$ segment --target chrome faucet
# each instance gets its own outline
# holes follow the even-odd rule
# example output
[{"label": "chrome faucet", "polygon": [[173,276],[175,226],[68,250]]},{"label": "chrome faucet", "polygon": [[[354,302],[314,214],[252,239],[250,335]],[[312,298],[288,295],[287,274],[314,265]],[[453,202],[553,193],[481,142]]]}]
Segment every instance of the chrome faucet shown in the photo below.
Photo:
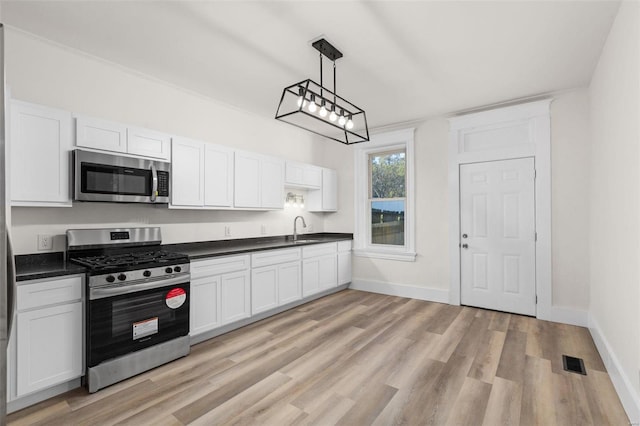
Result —
[{"label": "chrome faucet", "polygon": [[302,219],[303,227],[306,228],[307,226],[305,221],[303,217],[301,216],[296,216],[294,220],[294,226],[293,237],[293,241],[296,241],[298,237],[297,228],[297,219]]}]

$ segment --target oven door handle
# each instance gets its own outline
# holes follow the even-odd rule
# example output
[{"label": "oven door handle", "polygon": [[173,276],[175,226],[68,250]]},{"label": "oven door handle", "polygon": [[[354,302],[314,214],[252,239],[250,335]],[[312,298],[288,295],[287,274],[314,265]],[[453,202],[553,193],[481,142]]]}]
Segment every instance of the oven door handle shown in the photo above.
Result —
[{"label": "oven door handle", "polygon": [[150,169],[151,169],[152,177],[152,191],[151,196],[150,198],[151,202],[155,202],[158,194],[158,176],[156,168],[154,164],[151,164]]},{"label": "oven door handle", "polygon": [[190,283],[190,274],[182,274],[167,278],[163,278],[160,280],[156,280],[134,284],[117,285],[91,288],[89,290],[89,299],[92,300],[132,293],[152,289],[175,285],[186,285]]}]

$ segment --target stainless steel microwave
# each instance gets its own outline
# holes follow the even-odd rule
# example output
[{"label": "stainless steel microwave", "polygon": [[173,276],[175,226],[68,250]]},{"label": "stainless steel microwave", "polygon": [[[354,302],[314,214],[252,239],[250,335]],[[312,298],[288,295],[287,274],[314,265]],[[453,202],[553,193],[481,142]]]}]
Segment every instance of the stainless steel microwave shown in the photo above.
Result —
[{"label": "stainless steel microwave", "polygon": [[170,173],[170,163],[95,152],[77,149],[73,151],[74,200],[85,201],[119,202],[138,203],[169,203]]}]

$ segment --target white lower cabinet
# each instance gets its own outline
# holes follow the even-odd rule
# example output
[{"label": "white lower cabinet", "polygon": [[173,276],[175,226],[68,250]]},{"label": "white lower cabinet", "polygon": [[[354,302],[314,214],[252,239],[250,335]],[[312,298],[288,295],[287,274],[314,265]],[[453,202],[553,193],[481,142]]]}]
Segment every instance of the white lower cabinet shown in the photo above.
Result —
[{"label": "white lower cabinet", "polygon": [[234,321],[246,318],[251,315],[250,304],[250,255],[237,255],[219,257],[201,260],[195,260],[191,262],[191,290],[190,313],[190,334],[194,336],[214,329]]},{"label": "white lower cabinet", "polygon": [[336,286],[338,285],[337,276],[337,243],[326,243],[304,247],[302,251],[303,259],[303,296],[305,297]]},{"label": "white lower cabinet", "polygon": [[190,334],[194,335],[216,328],[220,326],[220,277],[217,276],[194,279],[191,280],[190,321]]},{"label": "white lower cabinet", "polygon": [[337,267],[338,277],[338,285],[349,284],[352,280],[352,259],[351,255],[352,245],[352,240],[346,241],[339,241],[338,244]]},{"label": "white lower cabinet", "polygon": [[247,270],[229,274],[226,274],[221,277],[221,324],[223,325],[231,322],[250,317],[251,316],[250,303],[251,298],[250,279],[250,272]]},{"label": "white lower cabinet", "polygon": [[252,315],[301,299],[302,295],[301,286],[301,271],[300,258],[301,254],[299,248],[272,250],[259,252],[252,255]]},{"label": "white lower cabinet", "polygon": [[57,385],[80,377],[83,373],[83,307],[82,298],[83,276],[29,281],[20,284],[17,289],[16,305],[17,309],[16,321],[15,370],[8,375],[15,374],[15,397],[19,397]]}]

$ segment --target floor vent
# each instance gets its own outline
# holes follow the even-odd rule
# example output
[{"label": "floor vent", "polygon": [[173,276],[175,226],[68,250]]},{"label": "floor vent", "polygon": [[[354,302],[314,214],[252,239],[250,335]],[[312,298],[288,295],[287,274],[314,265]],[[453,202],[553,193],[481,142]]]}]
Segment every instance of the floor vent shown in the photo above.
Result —
[{"label": "floor vent", "polygon": [[565,371],[573,372],[578,374],[587,375],[583,360],[584,359],[563,355],[563,366]]}]

